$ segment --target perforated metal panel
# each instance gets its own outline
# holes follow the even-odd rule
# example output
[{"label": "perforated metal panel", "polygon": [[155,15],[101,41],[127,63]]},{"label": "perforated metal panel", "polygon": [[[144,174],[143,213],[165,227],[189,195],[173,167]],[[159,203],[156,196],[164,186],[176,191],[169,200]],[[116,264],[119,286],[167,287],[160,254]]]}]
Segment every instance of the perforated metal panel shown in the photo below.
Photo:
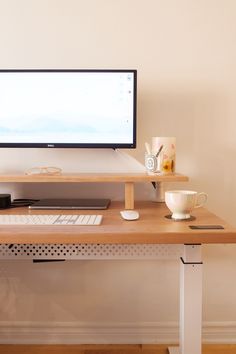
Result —
[{"label": "perforated metal panel", "polygon": [[182,254],[182,245],[173,245],[141,244],[64,244],[47,244],[49,245],[41,244],[2,244],[0,247],[0,259],[35,259],[39,260],[56,259],[77,260],[88,259],[164,259],[174,259],[179,258]]}]

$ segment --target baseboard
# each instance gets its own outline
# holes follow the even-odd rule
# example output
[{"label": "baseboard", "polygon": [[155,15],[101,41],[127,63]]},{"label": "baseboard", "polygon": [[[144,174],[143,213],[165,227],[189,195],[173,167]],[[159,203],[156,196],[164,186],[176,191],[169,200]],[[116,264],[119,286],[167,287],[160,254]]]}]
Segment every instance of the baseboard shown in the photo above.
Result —
[{"label": "baseboard", "polygon": [[[0,322],[0,344],[138,344],[158,344],[177,343],[179,330],[177,322],[150,322],[134,323],[130,322],[110,323],[93,323],[71,322],[25,322]],[[236,343],[236,322],[207,322],[203,324],[203,343],[225,344]]]},{"label": "baseboard", "polygon": [[125,344],[148,343],[172,343],[173,338],[178,341],[178,328],[176,323],[160,323],[146,322],[142,323],[122,322],[89,323],[77,322],[0,322],[0,343],[3,344],[50,344],[56,343],[61,344]]},{"label": "baseboard", "polygon": [[226,321],[224,322],[204,322],[203,324],[203,328],[202,333],[203,343],[208,344],[236,344],[236,321]]}]

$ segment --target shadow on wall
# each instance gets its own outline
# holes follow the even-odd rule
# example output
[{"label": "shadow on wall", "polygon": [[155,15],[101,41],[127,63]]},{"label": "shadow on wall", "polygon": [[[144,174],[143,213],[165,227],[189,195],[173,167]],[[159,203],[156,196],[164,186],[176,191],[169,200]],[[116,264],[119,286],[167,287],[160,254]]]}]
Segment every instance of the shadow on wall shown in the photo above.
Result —
[{"label": "shadow on wall", "polygon": [[[190,177],[189,188],[207,192],[209,196],[207,207],[215,212],[219,212],[222,216],[232,223],[235,223],[232,213],[232,207],[236,208],[236,188],[233,183],[236,177],[236,165],[233,164],[233,153],[235,157],[236,143],[230,139],[232,128],[230,130],[230,98],[224,90],[206,89],[187,90],[180,88],[179,90],[162,92],[154,89],[151,91],[140,90],[138,104],[138,149],[130,153],[140,161],[144,161],[144,145],[145,141],[151,141],[151,136],[175,136],[177,153],[176,158],[176,171],[184,174]],[[231,146],[228,145],[231,140]]]}]

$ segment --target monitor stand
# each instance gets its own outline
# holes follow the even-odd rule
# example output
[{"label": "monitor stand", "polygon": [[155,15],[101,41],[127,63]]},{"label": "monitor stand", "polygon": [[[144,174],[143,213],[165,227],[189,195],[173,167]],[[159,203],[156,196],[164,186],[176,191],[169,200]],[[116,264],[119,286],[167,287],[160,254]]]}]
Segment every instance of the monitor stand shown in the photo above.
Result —
[{"label": "monitor stand", "polygon": [[98,210],[107,209],[110,203],[110,199],[42,199],[29,206],[30,209],[36,209],[67,210]]}]

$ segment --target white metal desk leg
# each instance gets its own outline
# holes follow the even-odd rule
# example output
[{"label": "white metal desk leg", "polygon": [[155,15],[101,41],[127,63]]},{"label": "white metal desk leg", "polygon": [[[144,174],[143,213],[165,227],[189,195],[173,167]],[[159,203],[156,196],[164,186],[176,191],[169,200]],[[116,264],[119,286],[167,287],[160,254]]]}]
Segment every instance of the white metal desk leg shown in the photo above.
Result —
[{"label": "white metal desk leg", "polygon": [[202,268],[201,249],[201,245],[184,245],[184,254],[180,261],[180,334],[180,348],[170,347],[169,350],[169,354],[201,354],[202,352],[202,312]]}]

